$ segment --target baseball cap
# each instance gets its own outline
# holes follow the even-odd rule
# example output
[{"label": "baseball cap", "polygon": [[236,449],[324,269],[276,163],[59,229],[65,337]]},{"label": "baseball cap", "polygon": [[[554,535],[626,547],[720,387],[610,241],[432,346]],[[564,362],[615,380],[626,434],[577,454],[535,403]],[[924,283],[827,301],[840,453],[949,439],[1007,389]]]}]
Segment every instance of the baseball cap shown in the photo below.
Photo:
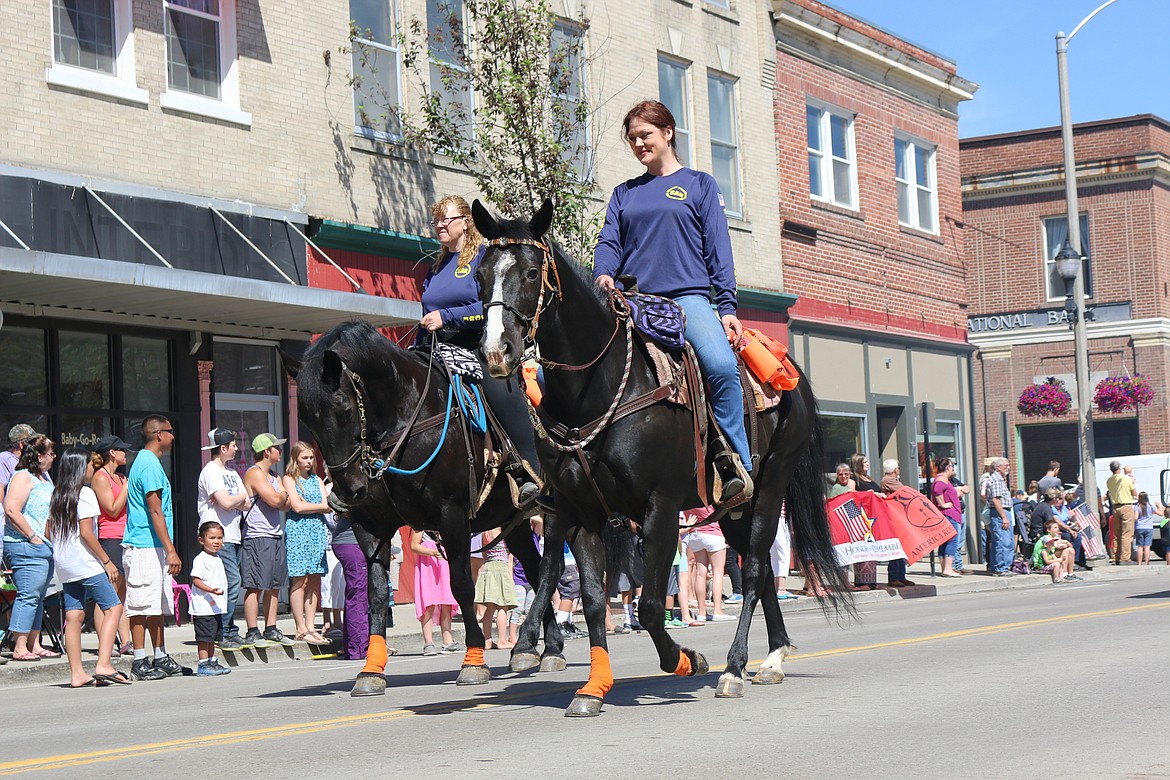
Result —
[{"label": "baseball cap", "polygon": [[214,428],[208,434],[209,445],[199,448],[204,451],[217,449],[219,447],[228,444],[234,440],[237,434],[233,431],[229,429]]},{"label": "baseball cap", "polygon": [[258,435],[252,440],[252,448],[255,453],[260,453],[272,447],[285,443],[288,440],[284,438],[278,438],[270,433],[266,432]]},{"label": "baseball cap", "polygon": [[98,440],[91,448],[93,452],[104,453],[113,450],[125,450],[129,449],[129,445],[116,435],[108,435]]},{"label": "baseball cap", "polygon": [[42,435],[34,430],[30,425],[21,423],[13,426],[9,431],[8,435],[9,443],[13,445],[25,440]]}]

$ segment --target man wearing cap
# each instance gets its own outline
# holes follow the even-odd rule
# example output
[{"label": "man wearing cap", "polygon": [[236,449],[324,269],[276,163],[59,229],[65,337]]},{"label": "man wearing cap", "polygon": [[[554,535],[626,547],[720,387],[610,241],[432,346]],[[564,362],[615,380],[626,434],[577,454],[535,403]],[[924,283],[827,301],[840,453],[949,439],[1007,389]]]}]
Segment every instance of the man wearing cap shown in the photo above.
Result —
[{"label": "man wearing cap", "polygon": [[[261,433],[252,440],[252,447],[256,463],[245,472],[244,483],[249,499],[249,508],[243,519],[243,542],[241,552],[241,579],[245,592],[244,607],[247,631],[241,644],[243,648],[261,648],[273,643],[291,645],[293,641],[285,637],[277,625],[277,600],[279,589],[287,582],[287,564],[281,512],[290,506],[289,496],[272,470],[279,465],[281,458],[280,445],[287,441],[270,433]],[[258,628],[262,593],[266,631],[261,634]]]},{"label": "man wearing cap", "polygon": [[241,522],[242,513],[248,508],[248,495],[238,474],[227,465],[238,453],[235,431],[215,427],[208,435],[209,444],[200,449],[212,452],[212,458],[201,471],[197,486],[197,510],[199,514],[199,524],[210,521],[218,522],[223,528],[224,542],[217,556],[223,564],[227,579],[226,606],[223,618],[223,638],[219,646],[224,650],[238,650],[241,646],[238,626],[234,622],[235,611],[239,603],[240,576]]},{"label": "man wearing cap", "polygon": [[[173,424],[163,415],[149,415],[142,422],[144,445],[135,458],[128,477],[127,521],[123,542],[123,559],[127,585],[125,607],[129,616],[134,649],[134,660],[130,671],[137,680],[156,680],[182,673],[183,668],[166,653],[163,616],[172,612],[173,577],[181,571],[181,562],[173,543],[173,514],[171,485],[159,458],[172,450],[175,438]],[[154,650],[153,662],[147,658],[145,644],[148,630]]]}]

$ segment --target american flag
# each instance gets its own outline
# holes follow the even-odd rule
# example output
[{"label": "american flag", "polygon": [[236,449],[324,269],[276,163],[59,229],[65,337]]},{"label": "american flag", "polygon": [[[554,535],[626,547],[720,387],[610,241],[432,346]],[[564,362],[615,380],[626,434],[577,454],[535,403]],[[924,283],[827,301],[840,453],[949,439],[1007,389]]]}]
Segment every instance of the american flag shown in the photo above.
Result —
[{"label": "american flag", "polygon": [[864,512],[852,498],[836,507],[833,511],[848,533],[851,542],[857,542],[865,540],[869,532],[869,523]]},{"label": "american flag", "polygon": [[1082,532],[1082,544],[1086,557],[1091,558],[1099,557],[1105,555],[1104,550],[1100,537],[1100,524],[1097,517],[1088,509],[1088,505],[1082,503],[1070,511],[1070,518]]}]

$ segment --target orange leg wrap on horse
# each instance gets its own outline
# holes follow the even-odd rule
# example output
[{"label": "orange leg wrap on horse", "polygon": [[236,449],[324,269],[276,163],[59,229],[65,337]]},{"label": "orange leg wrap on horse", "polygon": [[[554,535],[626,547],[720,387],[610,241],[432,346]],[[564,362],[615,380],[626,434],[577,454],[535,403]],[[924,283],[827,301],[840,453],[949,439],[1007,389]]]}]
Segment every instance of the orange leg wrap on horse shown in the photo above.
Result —
[{"label": "orange leg wrap on horse", "polygon": [[613,688],[614,680],[607,650],[600,647],[592,647],[590,652],[591,664],[591,669],[588,681],[577,693],[583,695],[587,695],[602,698]]},{"label": "orange leg wrap on horse", "polygon": [[468,647],[463,661],[463,665],[468,666],[485,666],[484,648],[480,647]]},{"label": "orange leg wrap on horse", "polygon": [[366,657],[366,663],[361,673],[383,674],[388,661],[388,656],[386,640],[384,636],[371,635]]},{"label": "orange leg wrap on horse", "polygon": [[693,673],[693,668],[689,656],[680,649],[679,654],[679,661],[673,673],[679,676],[691,676]]}]

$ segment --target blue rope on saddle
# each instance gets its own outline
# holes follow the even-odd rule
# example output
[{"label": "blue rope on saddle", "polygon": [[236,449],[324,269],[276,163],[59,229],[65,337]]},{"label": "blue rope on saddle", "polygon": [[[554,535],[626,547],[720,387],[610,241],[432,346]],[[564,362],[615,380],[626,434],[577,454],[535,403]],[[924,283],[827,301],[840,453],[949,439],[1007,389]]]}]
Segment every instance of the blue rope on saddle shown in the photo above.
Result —
[{"label": "blue rope on saddle", "polygon": [[481,435],[487,432],[487,417],[486,408],[481,389],[477,382],[469,382],[465,385],[461,374],[452,374],[452,382],[455,386],[455,390],[460,407],[475,431]]},{"label": "blue rope on saddle", "polygon": [[405,470],[386,463],[380,457],[374,461],[374,466],[381,472],[387,471],[399,475],[414,475],[419,473],[430,465],[443,447],[449,426],[454,398],[454,383],[450,383],[448,388],[445,417],[439,441],[435,449],[425,461],[414,469]]}]

